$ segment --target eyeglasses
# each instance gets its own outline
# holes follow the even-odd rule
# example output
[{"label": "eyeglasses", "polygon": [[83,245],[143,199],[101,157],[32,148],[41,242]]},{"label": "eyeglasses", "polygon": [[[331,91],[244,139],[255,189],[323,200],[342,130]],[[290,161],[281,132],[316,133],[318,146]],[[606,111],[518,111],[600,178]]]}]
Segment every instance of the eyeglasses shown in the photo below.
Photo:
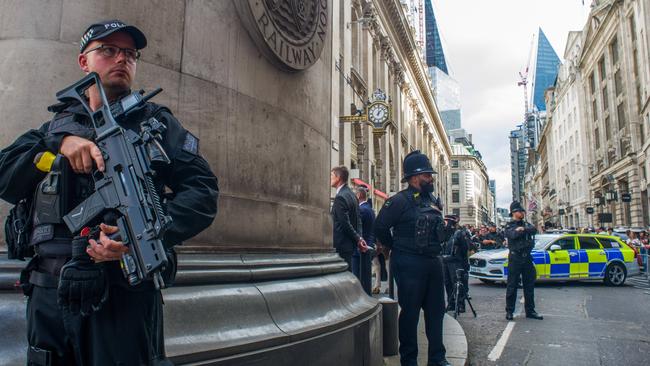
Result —
[{"label": "eyeglasses", "polygon": [[101,55],[107,58],[114,58],[118,56],[120,52],[123,52],[125,56],[128,63],[134,64],[140,58],[141,54],[139,50],[128,48],[121,48],[116,46],[103,44],[85,52],[84,55],[94,51],[100,51]]}]

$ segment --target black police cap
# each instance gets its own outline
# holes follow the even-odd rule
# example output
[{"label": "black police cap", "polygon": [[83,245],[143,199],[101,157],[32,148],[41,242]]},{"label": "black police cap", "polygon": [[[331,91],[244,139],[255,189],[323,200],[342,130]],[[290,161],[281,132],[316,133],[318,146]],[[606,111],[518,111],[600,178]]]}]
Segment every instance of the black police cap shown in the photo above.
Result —
[{"label": "black police cap", "polygon": [[80,53],[83,53],[84,50],[91,41],[104,38],[113,33],[119,31],[127,32],[134,40],[135,48],[139,50],[145,48],[147,44],[147,40],[143,32],[140,31],[136,26],[128,25],[122,21],[115,19],[113,20],[108,20],[95,23],[89,26],[83,34],[80,41]]},{"label": "black police cap", "polygon": [[437,174],[433,169],[429,159],[426,155],[421,153],[419,150],[415,150],[407,155],[404,159],[403,166],[403,174],[402,182],[406,182],[408,178],[412,176],[424,173],[428,173]]}]

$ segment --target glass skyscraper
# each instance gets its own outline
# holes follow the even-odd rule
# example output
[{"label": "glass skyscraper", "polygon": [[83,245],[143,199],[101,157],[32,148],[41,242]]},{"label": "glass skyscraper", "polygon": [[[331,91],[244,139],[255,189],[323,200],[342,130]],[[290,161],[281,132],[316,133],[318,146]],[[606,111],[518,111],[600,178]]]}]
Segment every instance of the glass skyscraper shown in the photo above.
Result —
[{"label": "glass skyscraper", "polygon": [[425,28],[425,58],[429,71],[433,86],[435,100],[443,122],[444,128],[448,131],[461,128],[460,87],[458,83],[450,74],[432,4],[432,0],[424,0]]},{"label": "glass skyscraper", "polygon": [[539,111],[546,111],[546,107],[544,97],[544,91],[548,88],[554,85],[560,64],[560,60],[544,33],[540,27],[539,32],[535,61],[534,76],[532,87],[533,92],[532,96],[533,106]]}]

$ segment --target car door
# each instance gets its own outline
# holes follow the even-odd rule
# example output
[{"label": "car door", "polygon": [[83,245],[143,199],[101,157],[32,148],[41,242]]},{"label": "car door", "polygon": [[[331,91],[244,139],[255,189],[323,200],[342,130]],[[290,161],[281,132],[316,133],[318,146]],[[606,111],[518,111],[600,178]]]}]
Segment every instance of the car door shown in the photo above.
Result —
[{"label": "car door", "polygon": [[580,262],[580,272],[582,278],[602,278],[607,262],[607,255],[595,237],[585,236],[580,236],[578,242],[579,242]]},{"label": "car door", "polygon": [[[578,258],[578,254],[576,250],[575,238],[571,236],[559,238],[548,247],[547,252],[549,261],[548,274],[549,278],[557,279],[570,278],[571,273],[572,257],[575,266],[579,266]],[[553,245],[559,245],[561,249],[552,251],[549,247]]]}]

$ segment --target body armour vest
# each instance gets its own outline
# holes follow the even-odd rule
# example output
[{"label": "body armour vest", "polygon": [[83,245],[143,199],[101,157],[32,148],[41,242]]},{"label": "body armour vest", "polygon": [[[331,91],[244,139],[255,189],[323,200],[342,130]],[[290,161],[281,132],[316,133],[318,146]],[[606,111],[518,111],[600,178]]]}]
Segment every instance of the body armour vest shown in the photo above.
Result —
[{"label": "body armour vest", "polygon": [[[413,197],[406,197],[411,204],[410,208],[404,214],[403,225],[397,225],[394,230],[395,234],[394,248],[409,253],[428,256],[436,256],[440,254],[442,247],[444,224],[441,213],[433,207],[432,201],[426,200],[417,200]],[[399,193],[407,196],[408,194],[403,191]]]},{"label": "body armour vest", "polygon": [[[67,159],[57,159],[53,165],[52,169],[38,185],[34,195],[32,214],[32,229],[30,237],[30,246],[35,246],[35,252],[43,257],[71,257],[71,248],[70,244],[73,236],[63,221],[63,217],[73,208],[82,202],[94,192],[94,181],[90,175],[84,174],[74,174],[67,163]],[[90,140],[95,140],[95,130],[90,124],[81,105],[72,105],[60,104],[49,107],[49,110],[56,113],[49,126],[47,133],[51,135],[61,134],[78,136]],[[142,120],[166,108],[152,103],[147,103],[142,109],[138,115]],[[162,193],[162,187],[157,184],[156,188]]]}]

